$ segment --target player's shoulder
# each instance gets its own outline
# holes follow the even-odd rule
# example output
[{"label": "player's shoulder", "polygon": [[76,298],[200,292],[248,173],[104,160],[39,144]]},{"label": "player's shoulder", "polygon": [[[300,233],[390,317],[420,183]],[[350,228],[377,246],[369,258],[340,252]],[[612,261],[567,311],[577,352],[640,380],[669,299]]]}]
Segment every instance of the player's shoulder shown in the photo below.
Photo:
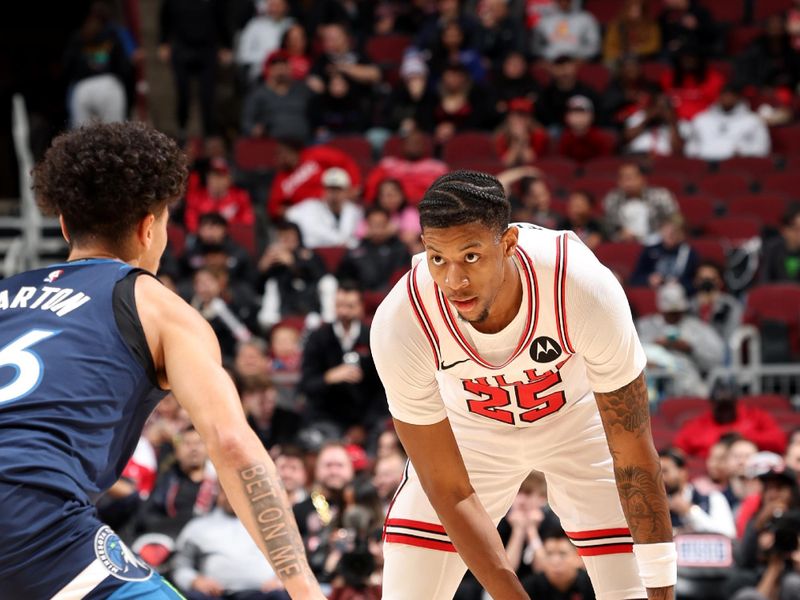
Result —
[{"label": "player's shoulder", "polygon": [[177,328],[198,333],[213,334],[207,321],[191,306],[183,299],[152,276],[143,273],[136,278],[135,289],[136,306],[139,317],[146,333],[161,332],[168,328]]},{"label": "player's shoulder", "polygon": [[434,283],[429,271],[423,254],[413,256],[411,269],[397,282],[378,307],[374,316],[371,329],[373,337],[400,339],[414,337],[419,333],[419,324],[414,313],[424,310],[422,304],[432,295]]}]

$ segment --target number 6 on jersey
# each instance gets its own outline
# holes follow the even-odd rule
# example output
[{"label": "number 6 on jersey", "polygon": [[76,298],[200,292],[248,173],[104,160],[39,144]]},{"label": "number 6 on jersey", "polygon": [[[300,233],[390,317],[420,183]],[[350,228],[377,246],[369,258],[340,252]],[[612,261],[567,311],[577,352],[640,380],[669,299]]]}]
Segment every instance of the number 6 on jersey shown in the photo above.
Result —
[{"label": "number 6 on jersey", "polygon": [[41,381],[43,370],[43,365],[39,356],[29,348],[42,341],[58,334],[59,330],[51,330],[33,329],[14,340],[0,350],[0,371],[6,367],[12,367],[17,371],[11,381],[4,384],[0,378],[0,404],[23,398],[36,389]]}]

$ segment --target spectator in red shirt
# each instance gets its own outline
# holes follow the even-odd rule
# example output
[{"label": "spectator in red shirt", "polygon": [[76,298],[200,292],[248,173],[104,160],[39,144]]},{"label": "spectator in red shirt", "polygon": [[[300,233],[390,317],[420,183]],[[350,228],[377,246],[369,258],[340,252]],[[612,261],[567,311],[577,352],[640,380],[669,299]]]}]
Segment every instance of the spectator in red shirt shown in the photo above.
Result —
[{"label": "spectator in red shirt", "polygon": [[674,68],[666,71],[662,74],[660,83],[663,90],[669,96],[679,120],[690,120],[716,102],[725,84],[725,79],[723,75],[707,65],[706,59],[698,48],[691,46],[687,46],[677,55]]},{"label": "spectator in red shirt", "polygon": [[508,112],[495,137],[495,149],[505,167],[512,167],[532,164],[546,153],[549,142],[549,137],[546,131],[533,117],[533,102],[526,98],[514,98],[508,102]]},{"label": "spectator in red shirt", "polygon": [[689,455],[706,457],[710,448],[726,433],[736,432],[757,445],[759,449],[783,454],[786,446],[786,436],[773,417],[761,409],[740,404],[733,386],[726,383],[719,383],[712,390],[710,397],[711,405],[709,410],[687,421],[680,429],[675,438],[675,445]]},{"label": "spectator in red shirt", "polygon": [[339,167],[348,172],[353,188],[361,187],[361,174],[356,162],[345,153],[337,149],[322,145],[305,148],[301,141],[290,139],[279,140],[276,152],[276,161],[277,171],[274,177],[268,201],[268,215],[276,220],[282,217],[287,208],[306,199],[318,199],[323,197],[322,173],[332,167]]},{"label": "spectator in red shirt", "polygon": [[594,125],[594,106],[591,100],[585,96],[577,95],[570,98],[567,103],[567,110],[564,118],[565,127],[560,139],[558,149],[561,155],[582,163],[594,158],[611,154],[613,150],[613,142],[604,132]]},{"label": "spectator in red shirt", "polygon": [[416,129],[406,135],[403,141],[402,157],[388,156],[382,158],[367,178],[365,186],[365,199],[368,204],[375,201],[380,184],[387,179],[394,179],[400,182],[406,199],[415,206],[419,203],[428,187],[439,177],[448,171],[447,165],[443,162],[428,155],[425,135]]},{"label": "spectator in red shirt", "polygon": [[249,194],[243,189],[234,186],[227,161],[223,158],[217,157],[210,161],[205,186],[190,187],[187,191],[184,218],[187,230],[193,233],[197,230],[200,216],[207,213],[218,213],[224,217],[229,224],[254,225],[254,213]]}]

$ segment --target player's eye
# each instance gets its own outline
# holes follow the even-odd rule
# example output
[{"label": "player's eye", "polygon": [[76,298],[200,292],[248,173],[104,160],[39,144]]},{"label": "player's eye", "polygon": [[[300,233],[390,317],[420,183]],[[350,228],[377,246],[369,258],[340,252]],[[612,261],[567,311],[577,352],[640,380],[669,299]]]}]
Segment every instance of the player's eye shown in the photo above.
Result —
[{"label": "player's eye", "polygon": [[437,255],[433,255],[430,259],[433,265],[438,266],[444,265],[444,261],[443,257]]},{"label": "player's eye", "polygon": [[466,262],[471,264],[476,263],[479,259],[479,255],[474,253],[468,253],[470,254],[466,254],[464,258]]}]

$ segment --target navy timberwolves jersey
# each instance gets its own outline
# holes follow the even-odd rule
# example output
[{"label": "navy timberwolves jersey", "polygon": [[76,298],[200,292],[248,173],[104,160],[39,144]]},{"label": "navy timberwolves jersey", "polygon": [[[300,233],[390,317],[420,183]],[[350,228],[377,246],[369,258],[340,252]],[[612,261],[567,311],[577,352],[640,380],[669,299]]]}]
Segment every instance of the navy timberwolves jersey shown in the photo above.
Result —
[{"label": "navy timberwolves jersey", "polygon": [[118,479],[137,443],[146,418],[165,393],[157,387],[154,369],[135,307],[133,290],[136,277],[143,272],[117,260],[92,259],[56,265],[0,280],[0,599],[15,598],[14,590],[26,589],[26,598],[48,597],[91,561],[91,557],[68,560],[70,550],[95,533],[99,525],[92,502]]}]

